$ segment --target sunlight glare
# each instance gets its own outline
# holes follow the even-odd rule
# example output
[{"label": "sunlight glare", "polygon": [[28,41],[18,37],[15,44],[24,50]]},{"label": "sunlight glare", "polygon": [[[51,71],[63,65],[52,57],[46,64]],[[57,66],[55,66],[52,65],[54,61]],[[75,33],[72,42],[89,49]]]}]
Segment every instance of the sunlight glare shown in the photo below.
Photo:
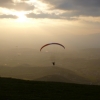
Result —
[{"label": "sunlight glare", "polygon": [[27,18],[24,13],[20,12],[19,12],[15,15],[18,17],[17,20],[19,22],[24,22],[28,19]]}]

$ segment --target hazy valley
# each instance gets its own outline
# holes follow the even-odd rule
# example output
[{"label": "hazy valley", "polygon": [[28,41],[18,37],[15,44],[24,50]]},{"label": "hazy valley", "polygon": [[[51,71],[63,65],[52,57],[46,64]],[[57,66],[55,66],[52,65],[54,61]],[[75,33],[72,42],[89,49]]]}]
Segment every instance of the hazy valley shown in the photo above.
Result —
[{"label": "hazy valley", "polygon": [[100,78],[99,80],[100,72],[100,49],[98,48],[94,48],[79,50],[74,50],[62,52],[60,52],[55,55],[55,59],[53,58],[55,60],[56,64],[56,66],[53,66],[52,63],[52,55],[48,53],[42,53],[38,50],[36,50],[29,48],[13,48],[15,49],[1,50],[0,53],[0,76],[3,77],[9,77],[22,79],[31,80],[35,80],[50,81],[67,82],[71,83],[96,84],[100,84]]}]

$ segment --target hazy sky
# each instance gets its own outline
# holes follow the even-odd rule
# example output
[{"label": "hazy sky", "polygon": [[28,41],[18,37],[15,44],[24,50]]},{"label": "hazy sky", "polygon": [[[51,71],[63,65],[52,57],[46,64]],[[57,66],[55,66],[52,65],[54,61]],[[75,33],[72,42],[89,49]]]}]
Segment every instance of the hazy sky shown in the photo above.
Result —
[{"label": "hazy sky", "polygon": [[92,47],[100,47],[100,0],[0,0],[0,47],[3,48],[8,47],[6,48],[13,47],[17,47],[15,46],[22,47],[30,47],[38,49],[42,45],[46,43],[52,42],[56,42],[63,43],[67,48],[71,48],[75,47],[76,48],[87,47],[91,48]]}]

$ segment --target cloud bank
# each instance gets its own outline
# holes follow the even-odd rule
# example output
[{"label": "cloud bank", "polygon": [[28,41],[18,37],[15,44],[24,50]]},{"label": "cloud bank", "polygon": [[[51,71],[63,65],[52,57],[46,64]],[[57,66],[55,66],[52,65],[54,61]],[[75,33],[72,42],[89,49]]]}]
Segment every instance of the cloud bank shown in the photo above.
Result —
[{"label": "cloud bank", "polygon": [[0,8],[6,8],[11,10],[12,9],[18,11],[29,11],[31,12],[26,15],[26,16],[30,18],[41,18],[58,19],[63,19],[72,20],[76,20],[81,16],[88,17],[92,16],[90,17],[100,17],[100,0],[37,0],[33,1],[27,0],[0,0]]},{"label": "cloud bank", "polygon": [[51,5],[51,9],[58,9],[66,11],[70,10],[68,11],[73,11],[73,15],[77,16],[81,15],[88,16],[100,16],[100,0],[42,0],[42,1],[47,3]]}]

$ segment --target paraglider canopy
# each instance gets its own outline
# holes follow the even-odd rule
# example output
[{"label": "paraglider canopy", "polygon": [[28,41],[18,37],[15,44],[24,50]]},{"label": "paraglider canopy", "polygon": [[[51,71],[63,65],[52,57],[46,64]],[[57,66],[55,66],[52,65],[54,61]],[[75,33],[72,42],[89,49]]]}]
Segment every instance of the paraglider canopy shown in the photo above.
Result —
[{"label": "paraglider canopy", "polygon": [[44,47],[51,45],[58,45],[64,48],[65,50],[65,48],[62,44],[58,43],[49,43],[44,45],[40,48],[40,52]]}]

